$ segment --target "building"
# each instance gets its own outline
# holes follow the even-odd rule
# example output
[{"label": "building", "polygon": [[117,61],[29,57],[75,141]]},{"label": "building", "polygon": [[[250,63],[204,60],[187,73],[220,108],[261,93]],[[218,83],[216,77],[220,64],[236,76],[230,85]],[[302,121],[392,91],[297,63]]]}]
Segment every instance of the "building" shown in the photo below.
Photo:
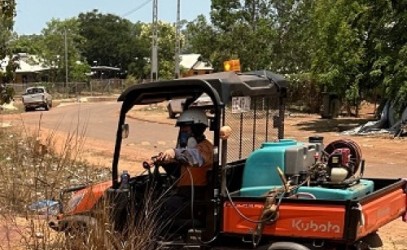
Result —
[{"label": "building", "polygon": [[91,77],[91,79],[99,79],[101,80],[106,79],[117,78],[121,78],[121,73],[120,75],[121,70],[120,68],[107,66],[94,66],[92,67],[91,68],[91,72],[86,74],[86,75]]},{"label": "building", "polygon": [[214,70],[212,63],[205,59],[199,54],[182,54],[184,55],[180,55],[180,61],[181,73],[182,77],[185,77],[195,75],[208,74],[213,72]]},{"label": "building", "polygon": [[[18,65],[15,72],[14,83],[27,83],[32,82],[47,81],[50,68],[45,66],[41,60],[35,55],[30,55],[26,53],[17,53],[19,54],[13,55],[12,60]],[[10,61],[10,57],[6,56],[3,60],[0,61],[0,71],[6,72],[6,68]]]}]

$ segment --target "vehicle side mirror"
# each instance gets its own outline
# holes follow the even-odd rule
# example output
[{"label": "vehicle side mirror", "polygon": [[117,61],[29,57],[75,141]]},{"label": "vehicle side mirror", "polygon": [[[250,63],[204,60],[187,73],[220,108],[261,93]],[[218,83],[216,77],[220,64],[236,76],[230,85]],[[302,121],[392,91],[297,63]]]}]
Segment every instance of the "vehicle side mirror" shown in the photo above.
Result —
[{"label": "vehicle side mirror", "polygon": [[227,140],[230,136],[232,132],[232,130],[230,126],[224,126],[220,128],[220,138],[223,140]]},{"label": "vehicle side mirror", "polygon": [[129,134],[129,125],[127,124],[123,124],[122,127],[122,138],[128,138]]}]

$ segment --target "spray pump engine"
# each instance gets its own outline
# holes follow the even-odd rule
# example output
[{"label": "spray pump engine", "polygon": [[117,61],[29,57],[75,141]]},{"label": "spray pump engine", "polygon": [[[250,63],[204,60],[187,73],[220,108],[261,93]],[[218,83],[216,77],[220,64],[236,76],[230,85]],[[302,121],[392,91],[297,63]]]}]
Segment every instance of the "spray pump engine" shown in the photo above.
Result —
[{"label": "spray pump engine", "polygon": [[359,145],[351,140],[348,139],[344,140],[336,140],[327,145],[322,153],[322,155],[317,158],[315,164],[309,168],[311,182],[317,185],[342,184],[349,185],[355,182],[358,178],[355,176],[358,171],[361,164],[363,165],[361,158],[361,151]]}]

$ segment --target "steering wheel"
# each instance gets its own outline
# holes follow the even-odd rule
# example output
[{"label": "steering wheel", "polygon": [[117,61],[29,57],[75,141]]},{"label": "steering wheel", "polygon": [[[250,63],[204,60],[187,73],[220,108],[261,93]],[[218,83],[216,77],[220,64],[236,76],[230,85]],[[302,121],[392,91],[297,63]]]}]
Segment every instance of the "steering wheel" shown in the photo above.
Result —
[{"label": "steering wheel", "polygon": [[154,156],[150,158],[153,162],[153,171],[151,171],[152,166],[151,165],[151,164],[145,161],[144,161],[142,165],[145,170],[147,170],[148,174],[150,178],[154,178],[158,177],[159,173],[159,170],[160,164],[158,164],[158,156]]}]

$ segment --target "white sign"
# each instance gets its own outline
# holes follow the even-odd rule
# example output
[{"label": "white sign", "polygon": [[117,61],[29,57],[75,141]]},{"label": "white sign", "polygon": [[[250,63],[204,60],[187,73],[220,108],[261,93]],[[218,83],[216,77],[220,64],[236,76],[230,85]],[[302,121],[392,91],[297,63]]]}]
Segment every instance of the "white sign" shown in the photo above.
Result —
[{"label": "white sign", "polygon": [[232,97],[232,113],[241,113],[250,111],[250,108],[251,98],[247,96],[243,97]]}]

